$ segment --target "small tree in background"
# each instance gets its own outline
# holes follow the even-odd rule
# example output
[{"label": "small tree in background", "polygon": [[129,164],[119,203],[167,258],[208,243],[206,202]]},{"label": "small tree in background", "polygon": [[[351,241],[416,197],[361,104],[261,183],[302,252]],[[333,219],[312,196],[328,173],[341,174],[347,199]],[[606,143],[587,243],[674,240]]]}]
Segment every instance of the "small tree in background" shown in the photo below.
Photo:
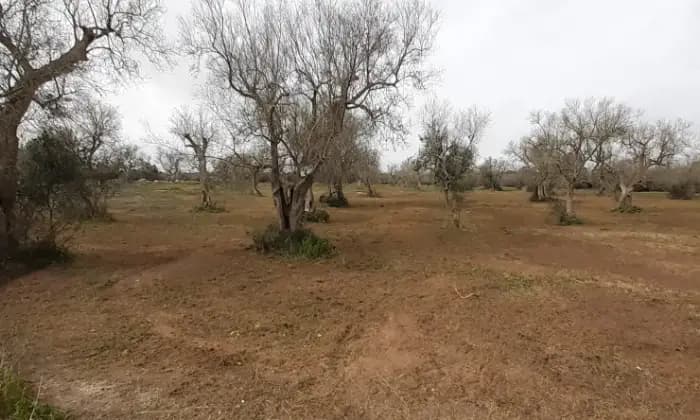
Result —
[{"label": "small tree in background", "polygon": [[182,152],[171,148],[159,147],[156,152],[156,158],[159,165],[170,182],[177,182],[180,176],[182,167],[184,160],[184,156]]},{"label": "small tree in background", "polygon": [[198,171],[201,198],[199,208],[207,211],[216,209],[211,192],[212,188],[209,170],[209,163],[214,146],[219,141],[220,131],[215,118],[207,112],[205,108],[201,106],[193,111],[187,108],[178,109],[171,118],[170,132],[179,140],[195,164]]},{"label": "small tree in background", "polygon": [[623,104],[615,104],[613,100],[608,98],[597,99],[591,98],[584,101],[569,99],[559,113],[551,113],[540,111],[531,114],[531,123],[533,127],[532,137],[538,142],[546,144],[552,153],[552,162],[558,178],[565,187],[565,219],[573,221],[577,219],[574,206],[575,189],[578,183],[584,180],[588,174],[586,166],[596,154],[599,148],[616,138],[626,133],[630,125],[631,110]]},{"label": "small tree in background", "polygon": [[354,164],[353,171],[354,174],[360,182],[364,185],[367,190],[367,195],[370,197],[377,197],[378,195],[373,185],[377,183],[381,172],[380,165],[380,152],[372,147],[367,141],[359,145],[358,150],[358,156]]},{"label": "small tree in background", "polygon": [[610,159],[604,162],[606,172],[610,174],[608,178],[613,185],[617,195],[616,210],[622,212],[631,212],[637,209],[632,203],[632,194],[635,185],[645,183],[650,168],[669,166],[690,142],[690,123],[680,119],[675,121],[660,120],[654,124],[639,122],[635,124],[623,135],[618,138],[611,146]]},{"label": "small tree in background", "polygon": [[507,162],[503,160],[488,157],[479,168],[479,170],[481,185],[485,188],[494,191],[502,191],[501,181],[508,168]]},{"label": "small tree in background", "polygon": [[447,103],[438,103],[433,101],[424,108],[423,115],[423,133],[420,138],[421,144],[419,159],[421,167],[429,170],[433,173],[436,185],[439,185],[444,195],[446,205],[450,208],[455,226],[460,228],[461,222],[461,208],[463,200],[463,193],[466,189],[465,176],[473,169],[476,156],[476,147],[490,121],[490,114],[479,110],[475,107],[459,112],[453,112]]},{"label": "small tree in background", "polygon": [[539,136],[534,132],[532,136],[524,137],[518,142],[511,142],[507,149],[506,153],[511,156],[524,165],[524,169],[523,173],[528,190],[532,193],[530,200],[535,202],[550,201],[553,195],[557,180],[557,174],[554,162],[555,157],[554,150],[554,145],[550,138],[546,136]]}]

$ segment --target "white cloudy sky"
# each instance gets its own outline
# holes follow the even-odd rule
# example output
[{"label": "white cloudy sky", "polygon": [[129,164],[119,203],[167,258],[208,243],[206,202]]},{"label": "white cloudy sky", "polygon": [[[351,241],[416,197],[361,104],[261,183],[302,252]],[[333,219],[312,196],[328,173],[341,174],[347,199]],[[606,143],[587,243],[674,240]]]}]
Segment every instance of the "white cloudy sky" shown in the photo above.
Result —
[{"label": "white cloudy sky", "polygon": [[[433,0],[434,7],[441,11],[442,19],[436,50],[429,64],[442,71],[441,79],[430,93],[448,99],[456,108],[476,104],[491,111],[493,121],[480,148],[480,156],[499,155],[509,141],[518,138],[528,131],[527,115],[533,108],[557,109],[568,97],[611,96],[632,106],[645,109],[650,119],[680,117],[690,120],[700,129],[700,0]],[[198,80],[191,74],[187,63],[181,63],[169,73],[145,68],[146,81],[124,88],[110,97],[123,114],[126,134],[134,143],[143,137],[143,122],[147,120],[152,130],[165,132],[169,115],[175,107],[192,102]],[[166,32],[174,38],[177,34],[177,17],[189,10],[190,0],[166,0],[168,9]],[[384,164],[397,162],[417,151],[417,134],[413,133],[407,146],[384,152]]]}]

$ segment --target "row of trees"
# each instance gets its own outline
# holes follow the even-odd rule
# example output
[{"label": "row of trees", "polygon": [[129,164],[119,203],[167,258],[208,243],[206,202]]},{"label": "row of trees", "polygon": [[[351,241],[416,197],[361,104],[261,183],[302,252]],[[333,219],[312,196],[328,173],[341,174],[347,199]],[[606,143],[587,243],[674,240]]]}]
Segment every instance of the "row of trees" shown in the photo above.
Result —
[{"label": "row of trees", "polygon": [[[343,153],[344,138],[352,135],[352,125],[401,133],[400,112],[410,86],[420,88],[429,75],[423,64],[432,47],[438,15],[422,0],[410,0],[389,4],[380,0],[353,0],[342,2],[323,2],[304,0],[300,2],[195,0],[191,14],[181,19],[180,50],[197,61],[199,70],[206,73],[218,102],[218,116],[225,115],[224,121],[236,121],[226,129],[235,134],[236,150],[246,150],[247,154],[231,153],[234,160],[255,170],[265,167],[269,173],[281,231],[299,230],[309,189],[331,153]],[[19,140],[36,115],[59,115],[69,99],[78,97],[102,84],[138,74],[138,58],[145,57],[160,65],[173,55],[161,36],[162,3],[158,0],[7,0],[0,3],[0,206],[4,221],[0,235],[2,252],[16,248],[18,241],[16,230]],[[210,205],[207,158],[214,136],[210,120],[185,112],[175,117],[172,131],[197,158],[204,205]],[[159,157],[162,166],[175,176],[183,160],[179,154],[162,152]],[[336,191],[341,194],[345,168],[338,174],[327,174]],[[249,159],[259,147],[263,147],[264,163]],[[89,147],[80,152],[88,156],[87,167],[92,166]],[[367,152],[362,159],[377,160]]]},{"label": "row of trees", "polygon": [[552,197],[554,188],[560,187],[564,190],[566,216],[575,218],[574,198],[577,185],[591,174],[602,190],[615,194],[617,209],[623,212],[634,210],[631,194],[637,184],[645,183],[650,170],[655,167],[667,167],[682,159],[692,145],[693,136],[690,123],[681,119],[650,122],[645,119],[642,112],[608,98],[592,98],[584,100],[568,100],[559,112],[535,111],[530,118],[532,128],[530,134],[509,146],[509,154],[517,158],[533,174],[536,200],[546,200]]}]

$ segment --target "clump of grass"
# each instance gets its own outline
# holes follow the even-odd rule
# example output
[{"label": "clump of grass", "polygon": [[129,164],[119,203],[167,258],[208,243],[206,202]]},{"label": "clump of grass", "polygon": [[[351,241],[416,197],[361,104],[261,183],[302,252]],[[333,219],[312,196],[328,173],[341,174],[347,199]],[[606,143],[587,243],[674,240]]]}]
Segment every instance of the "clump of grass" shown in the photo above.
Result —
[{"label": "clump of grass", "polygon": [[506,292],[522,292],[531,289],[533,286],[533,280],[530,278],[514,274],[509,273],[505,273],[501,281],[496,284],[496,289]]},{"label": "clump of grass", "polygon": [[0,362],[0,419],[25,420],[68,420],[68,416],[55,408],[39,402],[37,397],[41,395],[35,392],[11,370]]},{"label": "clump of grass", "polygon": [[304,212],[304,221],[312,223],[328,223],[330,220],[330,216],[328,212],[322,209],[315,209],[310,212]]},{"label": "clump of grass", "polygon": [[334,248],[327,239],[320,238],[308,229],[302,229],[291,232],[285,231],[281,231],[278,226],[273,224],[268,226],[265,230],[253,233],[253,239],[254,247],[258,252],[267,253],[272,253],[292,257],[298,257],[310,259],[318,259],[327,257],[333,254]]}]

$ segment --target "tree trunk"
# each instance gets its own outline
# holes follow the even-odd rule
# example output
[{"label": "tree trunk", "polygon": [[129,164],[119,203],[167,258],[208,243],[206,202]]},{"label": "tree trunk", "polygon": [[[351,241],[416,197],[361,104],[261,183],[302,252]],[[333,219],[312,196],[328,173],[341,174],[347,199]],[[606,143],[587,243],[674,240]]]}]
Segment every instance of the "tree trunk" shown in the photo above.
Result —
[{"label": "tree trunk", "polygon": [[333,189],[331,193],[331,195],[338,199],[342,201],[346,201],[346,198],[344,194],[342,181],[340,181],[336,180],[333,184]]},{"label": "tree trunk", "polygon": [[370,180],[367,177],[364,181],[366,187],[368,191],[368,196],[371,197],[376,197],[377,195],[375,190],[374,190]]},{"label": "tree trunk", "polygon": [[[4,222],[0,228],[0,256],[13,252],[18,247],[18,238],[16,237],[15,226],[16,219],[15,208],[18,184],[18,177],[17,160],[18,150],[17,125],[13,124],[5,124],[0,120],[0,208],[4,217]],[[0,118],[4,118],[3,113],[0,113]]]},{"label": "tree trunk", "polygon": [[201,194],[201,207],[205,209],[209,209],[213,207],[213,201],[211,195],[209,180],[208,171],[206,164],[206,158],[200,157],[199,162],[199,174]]},{"label": "tree trunk", "polygon": [[445,188],[446,189],[443,189],[444,198],[445,202],[445,204],[448,208],[450,206],[449,189]]},{"label": "tree trunk", "polygon": [[313,188],[309,188],[307,191],[305,199],[304,211],[307,212],[314,212],[315,208],[315,203],[313,191]]},{"label": "tree trunk", "polygon": [[566,211],[566,215],[569,217],[574,218],[576,217],[574,207],[574,198],[575,192],[574,183],[568,186],[565,199]]},{"label": "tree trunk", "polygon": [[623,212],[629,212],[633,208],[632,201],[632,194],[633,188],[624,184],[625,183],[620,183],[619,186],[620,190],[617,199],[617,205],[616,210]]},{"label": "tree trunk", "polygon": [[251,193],[258,196],[262,197],[263,195],[258,188],[258,175],[259,169],[255,169],[251,171]]}]

